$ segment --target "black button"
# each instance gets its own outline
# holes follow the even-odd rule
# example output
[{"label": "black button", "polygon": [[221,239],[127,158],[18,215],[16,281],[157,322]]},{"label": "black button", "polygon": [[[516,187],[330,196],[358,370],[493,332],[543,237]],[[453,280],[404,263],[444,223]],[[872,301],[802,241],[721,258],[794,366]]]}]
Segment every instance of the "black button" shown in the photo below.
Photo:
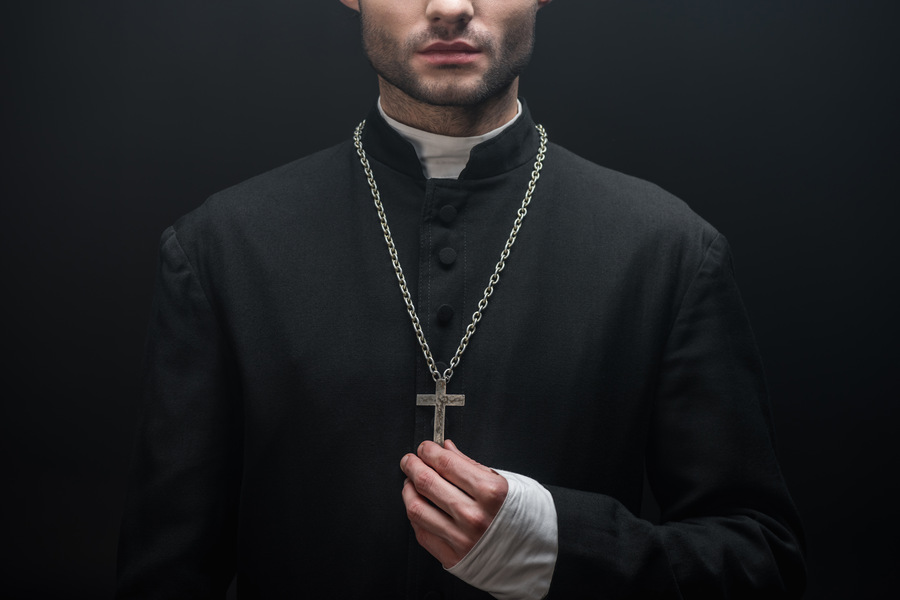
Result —
[{"label": "black button", "polygon": [[437,319],[439,323],[444,324],[448,323],[452,318],[454,314],[454,308],[446,303],[438,308],[437,313]]},{"label": "black button", "polygon": [[436,591],[430,591],[423,596],[423,600],[443,600],[443,596],[440,592]]},{"label": "black button", "polygon": [[457,253],[454,249],[449,247],[445,247],[439,251],[439,258],[441,262],[445,265],[452,265],[455,261],[457,257]]},{"label": "black button", "polygon": [[456,219],[457,215],[457,211],[455,207],[449,204],[442,207],[439,211],[439,217],[444,224],[449,224]]}]

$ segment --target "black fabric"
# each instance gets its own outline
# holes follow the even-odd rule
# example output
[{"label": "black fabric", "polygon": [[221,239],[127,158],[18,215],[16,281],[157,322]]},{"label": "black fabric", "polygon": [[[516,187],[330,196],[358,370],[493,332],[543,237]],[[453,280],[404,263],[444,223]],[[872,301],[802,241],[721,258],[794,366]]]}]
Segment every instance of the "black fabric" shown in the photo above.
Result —
[{"label": "black fabric", "polygon": [[[435,391],[398,288],[365,177],[350,141],[218,193],[163,233],[157,287],[148,337],[143,409],[120,548],[118,598],[220,598],[236,571],[240,598],[308,597],[317,589],[342,598],[420,598],[436,590],[448,599],[489,597],[450,576],[414,541],[401,498],[400,458],[431,436],[433,408],[415,406],[415,395]],[[551,143],[533,200],[502,277],[447,392],[466,394],[466,406],[447,408],[447,436],[481,463],[533,477],[551,490],[559,517],[559,554],[550,594],[551,598],[797,598],[804,582],[800,524],[777,464],[762,368],[734,279],[726,239],[678,200],[654,185],[596,166]],[[363,137],[418,314],[436,359],[449,363],[503,248],[530,177],[539,139],[527,109],[522,118],[496,138],[477,147],[459,180],[425,180],[414,150],[372,110]],[[639,518],[645,467],[663,515],[659,526]],[[456,251],[452,265],[439,260],[444,247]]]}]

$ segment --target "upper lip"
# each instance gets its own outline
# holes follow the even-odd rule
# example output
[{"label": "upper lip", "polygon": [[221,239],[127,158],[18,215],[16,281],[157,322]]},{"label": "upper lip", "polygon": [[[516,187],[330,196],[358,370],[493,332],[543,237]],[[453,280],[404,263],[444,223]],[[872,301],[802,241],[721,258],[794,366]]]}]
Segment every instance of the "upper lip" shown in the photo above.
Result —
[{"label": "upper lip", "polygon": [[472,53],[478,52],[478,49],[462,41],[450,42],[443,42],[439,41],[428,45],[419,52],[423,53],[436,52],[449,52]]}]

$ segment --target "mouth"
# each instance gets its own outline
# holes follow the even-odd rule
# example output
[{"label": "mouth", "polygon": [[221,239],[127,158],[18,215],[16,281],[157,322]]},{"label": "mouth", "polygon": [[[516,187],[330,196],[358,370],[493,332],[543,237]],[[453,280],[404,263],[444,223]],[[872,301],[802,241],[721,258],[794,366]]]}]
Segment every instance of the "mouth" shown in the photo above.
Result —
[{"label": "mouth", "polygon": [[418,53],[427,62],[434,65],[458,65],[467,64],[476,61],[482,53],[480,50],[462,41],[454,42],[435,42],[422,49]]}]

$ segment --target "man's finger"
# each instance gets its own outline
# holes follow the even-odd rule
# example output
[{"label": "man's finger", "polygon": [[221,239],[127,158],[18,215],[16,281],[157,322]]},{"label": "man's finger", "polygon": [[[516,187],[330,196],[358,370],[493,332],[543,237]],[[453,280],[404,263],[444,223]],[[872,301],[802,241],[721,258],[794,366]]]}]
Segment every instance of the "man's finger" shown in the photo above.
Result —
[{"label": "man's finger", "polygon": [[444,568],[450,568],[458,563],[461,558],[460,554],[442,539],[421,527],[413,523],[412,526],[418,543],[441,563]]},{"label": "man's finger", "polygon": [[505,499],[508,491],[508,484],[504,478],[490,469],[477,463],[457,450],[444,448],[433,442],[425,441],[418,447],[418,456],[439,475],[485,506],[490,513],[495,514]]},{"label": "man's finger", "polygon": [[417,456],[408,453],[401,461],[401,468],[411,482],[417,492],[432,502],[451,518],[456,520],[467,514],[466,507],[474,503],[472,499],[455,485],[443,477]]},{"label": "man's finger", "polygon": [[407,516],[415,531],[418,542],[443,563],[450,561],[453,565],[457,560],[461,553],[467,549],[467,542],[462,536],[450,517],[445,513],[429,503],[417,490],[411,480],[407,478],[402,490],[402,496],[407,512]]}]

